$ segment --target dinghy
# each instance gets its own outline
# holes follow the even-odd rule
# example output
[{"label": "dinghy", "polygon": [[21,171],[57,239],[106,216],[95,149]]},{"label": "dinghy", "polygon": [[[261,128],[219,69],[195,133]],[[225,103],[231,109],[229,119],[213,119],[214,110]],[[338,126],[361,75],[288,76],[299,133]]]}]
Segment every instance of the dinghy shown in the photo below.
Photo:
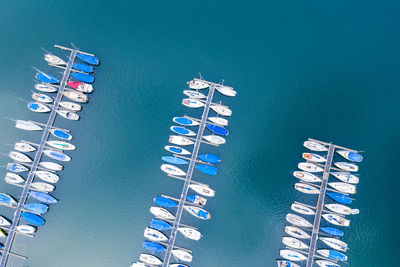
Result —
[{"label": "dinghy", "polygon": [[39,178],[44,181],[52,183],[57,183],[59,180],[59,176],[51,172],[47,171],[35,171],[34,174]]},{"label": "dinghy", "polygon": [[223,126],[227,126],[228,124],[228,120],[224,118],[218,117],[208,117],[208,120],[216,124]]},{"label": "dinghy", "polygon": [[80,63],[75,63],[72,65],[73,69],[74,69],[84,72],[88,73],[92,73],[94,72],[94,68],[91,66],[86,64]]},{"label": "dinghy", "polygon": [[53,99],[48,96],[44,94],[37,93],[33,93],[32,95],[32,99],[33,99],[39,102],[46,103],[52,103],[53,101]]},{"label": "dinghy", "polygon": [[298,164],[298,168],[304,171],[312,173],[319,172],[323,172],[323,168],[320,167],[314,164],[307,162],[302,162]]},{"label": "dinghy", "polygon": [[335,260],[343,261],[347,261],[347,256],[344,254],[334,250],[321,249],[316,251],[323,256],[330,259]]},{"label": "dinghy", "polygon": [[139,260],[147,264],[154,265],[161,265],[162,263],[162,261],[157,257],[150,254],[145,253],[141,253],[139,258],[141,259]]},{"label": "dinghy", "polygon": [[176,133],[181,135],[192,136],[196,136],[196,133],[184,127],[180,126],[172,126],[171,125],[170,130]]},{"label": "dinghy", "polygon": [[209,87],[209,84],[196,80],[191,80],[193,81],[188,82],[189,86],[189,88],[194,89],[204,89]]},{"label": "dinghy", "polygon": [[63,101],[59,103],[59,106],[66,109],[73,111],[80,111],[82,108],[80,104],[75,103],[66,101]]},{"label": "dinghy", "polygon": [[42,82],[50,84],[58,84],[60,81],[54,77],[48,74],[41,72],[40,72],[36,74],[36,79],[37,79]]},{"label": "dinghy", "polygon": [[152,219],[152,221],[150,225],[151,228],[161,231],[165,230],[169,230],[173,227],[165,221],[164,220],[156,219]]},{"label": "dinghy", "polygon": [[193,256],[187,251],[180,249],[172,249],[172,254],[178,259],[187,262],[191,262],[193,258]]},{"label": "dinghy", "polygon": [[160,207],[154,207],[154,206],[150,208],[150,212],[155,216],[162,219],[173,220],[175,219],[175,217],[172,213],[165,209]]},{"label": "dinghy", "polygon": [[356,192],[356,186],[354,186],[354,185],[342,182],[332,182],[327,184],[331,186],[331,187],[341,192],[351,194],[355,194]]},{"label": "dinghy", "polygon": [[322,179],[315,175],[311,173],[302,171],[296,171],[292,174],[297,178],[304,181],[309,182],[321,182],[322,180]]},{"label": "dinghy", "polygon": [[165,148],[166,150],[171,152],[175,154],[185,155],[189,155],[192,153],[187,150],[176,146],[165,146]]},{"label": "dinghy", "polygon": [[221,137],[222,136],[212,135],[207,135],[203,136],[204,139],[209,142],[213,144],[220,145],[225,144],[226,142],[225,138]]},{"label": "dinghy", "polygon": [[169,139],[169,142],[173,144],[186,146],[194,144],[194,142],[186,137],[183,136],[171,135]]},{"label": "dinghy", "polygon": [[331,192],[327,192],[329,193],[326,193],[329,197],[342,204],[350,204],[352,201],[352,199],[348,196],[341,193]]},{"label": "dinghy", "polygon": [[228,96],[232,97],[236,96],[236,94],[237,92],[231,88],[226,86],[216,86],[215,89],[222,94],[226,96]]},{"label": "dinghy", "polygon": [[30,163],[34,161],[29,157],[21,152],[12,151],[9,153],[9,157],[15,161],[25,163]]},{"label": "dinghy", "polygon": [[152,241],[158,241],[156,242],[163,241],[167,241],[168,239],[168,237],[166,235],[159,231],[148,227],[144,230],[144,237]]},{"label": "dinghy", "polygon": [[197,108],[204,107],[204,103],[198,100],[190,98],[185,98],[187,99],[183,99],[182,102],[183,105],[191,108]]},{"label": "dinghy", "polygon": [[215,167],[210,165],[196,165],[195,168],[205,174],[210,175],[217,175],[217,170],[219,170]]},{"label": "dinghy", "polygon": [[69,156],[61,152],[53,150],[43,150],[43,153],[47,156],[53,159],[61,161],[69,161],[72,159]]},{"label": "dinghy", "polygon": [[205,97],[207,96],[197,91],[189,90],[184,90],[183,93],[190,98],[201,99],[207,98]]},{"label": "dinghy", "polygon": [[0,203],[12,205],[16,205],[17,203],[14,198],[9,195],[5,193],[0,193]]},{"label": "dinghy", "polygon": [[301,183],[296,183],[294,186],[295,189],[303,193],[310,194],[319,194],[320,192],[320,190],[315,187],[312,186],[307,184]]},{"label": "dinghy", "polygon": [[213,164],[218,163],[220,162],[220,158],[217,156],[213,154],[202,154],[204,155],[199,155],[198,158],[203,161],[208,163],[212,163]]},{"label": "dinghy", "polygon": [[186,197],[186,201],[190,202],[191,203],[203,206],[206,205],[207,201],[207,199],[203,197],[196,195],[189,195],[187,196]]},{"label": "dinghy", "polygon": [[181,165],[188,164],[188,161],[182,159],[174,156],[163,156],[162,159],[164,161],[172,164]]},{"label": "dinghy", "polygon": [[26,153],[35,151],[36,149],[36,148],[29,144],[24,142],[17,142],[16,144],[15,142],[14,149],[20,152],[26,152]]},{"label": "dinghy", "polygon": [[198,184],[190,184],[189,187],[193,190],[199,194],[204,196],[211,197],[215,196],[215,191],[206,185]]},{"label": "dinghy", "polygon": [[156,196],[153,200],[154,202],[162,207],[169,208],[174,208],[178,206],[176,202],[168,198],[160,196]]},{"label": "dinghy", "polygon": [[342,181],[343,182],[354,184],[358,184],[359,182],[359,178],[356,176],[352,174],[344,172],[333,172],[329,173],[331,174],[336,178]]},{"label": "dinghy", "polygon": [[356,165],[351,163],[343,162],[335,162],[334,165],[339,168],[346,171],[353,172],[357,172],[359,169],[360,168]]},{"label": "dinghy", "polygon": [[41,182],[34,182],[32,183],[31,184],[31,189],[39,191],[46,192],[46,193],[54,191],[55,187],[56,186],[47,183]]},{"label": "dinghy", "polygon": [[40,162],[39,165],[44,168],[49,170],[56,171],[61,171],[63,168],[63,166],[57,163],[51,162]]},{"label": "dinghy", "polygon": [[34,198],[41,202],[50,204],[57,203],[57,200],[52,196],[46,193],[35,191],[29,191],[29,195]]},{"label": "dinghy", "polygon": [[210,213],[199,207],[191,206],[184,206],[184,209],[190,213],[192,215],[198,218],[203,220],[207,220],[211,218],[211,217]]},{"label": "dinghy", "polygon": [[290,235],[296,238],[305,239],[310,239],[311,236],[308,233],[301,229],[293,226],[286,226],[285,228],[285,232]]},{"label": "dinghy", "polygon": [[230,116],[232,115],[232,111],[227,107],[222,105],[216,104],[212,104],[211,103],[210,108],[217,113],[222,116]]},{"label": "dinghy", "polygon": [[40,214],[42,215],[47,213],[48,209],[48,205],[47,205],[40,203],[29,203],[24,205],[24,209],[25,209],[34,213]]},{"label": "dinghy", "polygon": [[297,212],[301,214],[308,215],[314,215],[316,211],[310,208],[305,205],[300,204],[296,203],[293,203],[291,206],[291,208],[292,210]]},{"label": "dinghy", "polygon": [[344,253],[348,249],[348,245],[344,242],[336,238],[320,237],[319,239],[327,245],[336,250],[343,251]]},{"label": "dinghy", "polygon": [[186,175],[186,172],[185,172],[179,168],[173,165],[169,164],[162,164],[160,169],[168,174],[179,176],[183,176]]},{"label": "dinghy", "polygon": [[29,234],[31,235],[35,233],[36,232],[36,228],[34,226],[28,225],[20,225],[16,227],[17,232],[25,234]]},{"label": "dinghy", "polygon": [[69,120],[79,120],[80,116],[77,113],[66,110],[60,109],[58,109],[57,112],[59,115]]},{"label": "dinghy", "polygon": [[209,130],[214,133],[219,135],[226,136],[229,134],[229,131],[226,129],[220,126],[211,124],[207,124],[206,126],[208,130]]},{"label": "dinghy", "polygon": [[98,65],[100,61],[99,60],[98,58],[92,55],[80,53],[77,53],[76,56],[83,61],[89,64],[94,65]]},{"label": "dinghy", "polygon": [[289,214],[286,215],[286,220],[290,223],[296,226],[305,227],[313,227],[313,225],[308,221],[302,217],[294,214],[289,213]]},{"label": "dinghy", "polygon": [[306,141],[303,143],[304,147],[305,147],[310,150],[319,152],[328,151],[328,148],[325,146],[319,143],[312,141]]},{"label": "dinghy", "polygon": [[300,267],[300,265],[294,263],[286,260],[277,260],[278,267]]},{"label": "dinghy", "polygon": [[348,220],[338,215],[330,213],[326,213],[328,214],[323,214],[322,217],[329,222],[335,225],[342,226],[349,226],[350,224],[350,220]]},{"label": "dinghy", "polygon": [[303,242],[295,238],[291,237],[283,237],[282,239],[282,243],[288,247],[298,249],[308,249],[309,246],[307,245]]},{"label": "dinghy", "polygon": [[29,102],[27,105],[28,109],[29,109],[34,112],[43,113],[50,112],[50,108],[43,104],[36,102]]},{"label": "dinghy", "polygon": [[2,226],[6,226],[6,227],[11,225],[11,224],[7,219],[2,216],[0,216],[0,225]]},{"label": "dinghy", "polygon": [[150,241],[144,241],[143,244],[143,248],[148,250],[152,252],[153,253],[158,253],[165,252],[166,248],[162,245],[156,242]]},{"label": "dinghy", "polygon": [[72,77],[79,81],[86,83],[93,83],[94,81],[94,77],[88,74],[84,73],[71,72],[71,77]]},{"label": "dinghy", "polygon": [[10,184],[20,184],[25,182],[25,180],[19,175],[14,173],[8,172],[7,172],[5,177],[5,181]]},{"label": "dinghy", "polygon": [[349,207],[344,205],[338,204],[325,204],[325,207],[334,212],[340,214],[344,215],[359,214],[359,210],[357,209],[352,209]]},{"label": "dinghy", "polygon": [[362,155],[361,155],[357,153],[352,151],[342,150],[337,150],[336,152],[340,155],[346,159],[350,161],[357,162],[361,162],[363,159]]},{"label": "dinghy", "polygon": [[78,91],[85,93],[91,93],[93,90],[93,86],[91,84],[87,84],[82,82],[76,81],[68,81],[67,84],[70,87]]},{"label": "dinghy", "polygon": [[344,232],[339,230],[335,228],[329,227],[322,227],[319,229],[326,233],[332,236],[340,237],[344,235]]},{"label": "dinghy", "polygon": [[45,222],[45,220],[39,216],[35,214],[28,212],[22,212],[21,214],[21,218],[22,218],[29,223],[35,225],[40,226],[44,224]]},{"label": "dinghy", "polygon": [[71,140],[73,136],[68,133],[64,131],[56,129],[52,129],[51,131],[50,129],[50,133],[54,136],[61,139],[66,140]]},{"label": "dinghy", "polygon": [[32,122],[28,121],[20,120],[16,120],[16,122],[15,127],[20,129],[33,131],[42,130],[43,130],[43,128],[39,126]]},{"label": "dinghy", "polygon": [[75,150],[75,146],[69,143],[62,141],[51,140],[46,142],[47,144],[48,145],[54,148],[62,150]]},{"label": "dinghy", "polygon": [[317,154],[313,153],[303,153],[302,155],[303,159],[310,161],[319,163],[322,162],[326,162],[326,158],[323,157]]},{"label": "dinghy", "polygon": [[46,84],[38,83],[40,84],[35,84],[34,88],[39,91],[44,92],[51,93],[59,91],[57,87]]},{"label": "dinghy", "polygon": [[196,126],[200,124],[198,121],[195,121],[188,118],[182,117],[174,117],[173,119],[173,123],[174,122],[181,125],[188,126]]},{"label": "dinghy", "polygon": [[196,241],[200,240],[202,236],[200,232],[192,228],[186,227],[179,227],[178,230],[180,232],[187,238],[191,239],[192,240],[196,240]]},{"label": "dinghy", "polygon": [[280,256],[288,260],[293,261],[302,261],[307,259],[307,257],[303,254],[299,252],[292,250],[286,249],[282,249],[284,250],[280,250]]},{"label": "dinghy", "polygon": [[67,63],[63,60],[57,56],[50,54],[45,54],[44,59],[46,61],[51,64],[56,65],[66,65]]},{"label": "dinghy", "polygon": [[318,266],[323,267],[341,267],[341,266],[335,263],[325,260],[316,260],[315,262]]},{"label": "dinghy", "polygon": [[17,163],[8,163],[6,167],[7,171],[10,171],[18,173],[28,171],[29,169],[21,164]]},{"label": "dinghy", "polygon": [[63,92],[63,95],[68,98],[74,101],[82,103],[86,103],[89,102],[89,98],[85,95],[81,93],[72,91],[67,91]]}]

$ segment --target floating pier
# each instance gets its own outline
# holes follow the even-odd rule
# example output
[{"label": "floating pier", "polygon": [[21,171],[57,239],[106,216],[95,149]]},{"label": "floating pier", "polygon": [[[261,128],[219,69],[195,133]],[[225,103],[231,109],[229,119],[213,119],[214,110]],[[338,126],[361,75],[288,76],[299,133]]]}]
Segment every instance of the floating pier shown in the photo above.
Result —
[{"label": "floating pier", "polygon": [[[27,212],[38,215],[31,211],[29,211],[24,208],[29,196],[30,190],[39,191],[32,188],[31,186],[35,176],[35,171],[38,169],[45,169],[39,166],[39,164],[42,158],[44,149],[47,148],[46,144],[49,139],[50,133],[52,129],[62,130],[61,131],[69,132],[71,131],[52,126],[53,125],[59,109],[59,104],[63,97],[64,90],[66,90],[67,83],[70,78],[71,71],[73,71],[72,67],[78,54],[93,55],[79,50],[55,45],[56,48],[70,51],[69,59],[65,66],[62,78],[58,86],[58,91],[55,97],[46,123],[45,124],[37,122],[29,121],[27,122],[42,126],[44,127],[40,142],[36,143],[26,142],[28,144],[34,144],[38,146],[32,163],[28,164],[21,162],[16,162],[29,167],[28,175],[24,184],[20,185],[23,189],[20,197],[17,202],[16,206],[12,205],[15,210],[10,227],[3,227],[8,233],[4,246],[0,263],[0,267],[6,266],[8,258],[10,255],[25,259],[27,257],[11,252],[11,250],[14,240],[16,234],[22,234],[16,230],[20,221],[22,212]],[[34,235],[26,235],[32,237]],[[53,148],[52,148],[52,150],[58,150]],[[45,77],[46,74],[42,73]]]}]

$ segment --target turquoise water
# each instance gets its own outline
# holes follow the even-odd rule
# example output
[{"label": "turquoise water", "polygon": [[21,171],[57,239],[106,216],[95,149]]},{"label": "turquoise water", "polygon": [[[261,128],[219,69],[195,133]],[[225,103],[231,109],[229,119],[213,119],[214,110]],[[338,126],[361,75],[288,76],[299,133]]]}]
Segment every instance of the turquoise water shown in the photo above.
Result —
[{"label": "turquoise water", "polygon": [[[177,240],[180,245],[193,249],[194,260],[191,266],[274,266],[281,244],[286,214],[292,201],[306,199],[292,188],[295,179],[291,176],[304,150],[301,144],[306,138],[311,137],[366,151],[354,207],[361,209],[360,215],[354,217],[344,239],[352,249],[348,252],[350,266],[386,266],[394,263],[399,247],[395,237],[400,236],[397,224],[400,220],[397,189],[400,184],[397,173],[400,125],[398,116],[400,44],[398,32],[399,3],[395,1],[277,1],[115,1],[2,1],[0,31],[0,114],[5,117],[45,121],[45,117],[28,111],[25,105],[30,98],[34,82],[32,66],[49,71],[42,58],[42,47],[60,55],[65,55],[52,47],[55,43],[68,46],[72,42],[83,50],[95,53],[103,62],[96,70],[95,92],[81,113],[82,118],[78,123],[57,119],[58,126],[71,129],[78,149],[68,154],[73,158],[62,173],[55,195],[60,200],[45,217],[47,221],[34,239],[18,237],[13,250],[30,257],[25,263],[11,258],[9,266],[127,266],[142,253],[143,230],[152,218],[148,210],[156,193],[179,196],[181,183],[166,177],[159,170],[173,115],[199,114],[180,105],[185,82],[201,72],[206,79],[216,81],[223,80],[238,90],[238,97],[224,101],[234,111],[230,121],[228,143],[216,151],[222,158],[218,177],[195,177],[210,183],[217,191],[217,196],[206,205],[213,218],[207,222],[200,222],[188,216],[183,217],[184,222],[197,225],[204,236],[199,243]],[[35,141],[40,138],[40,133],[28,133],[15,129],[10,120],[0,120],[0,154],[7,154],[14,142],[21,139]],[[0,190],[18,196],[20,190],[1,182]],[[11,211],[1,207],[1,214],[12,216]],[[7,157],[2,155],[1,166],[7,162]],[[50,70],[52,74],[59,75],[58,70]]]}]

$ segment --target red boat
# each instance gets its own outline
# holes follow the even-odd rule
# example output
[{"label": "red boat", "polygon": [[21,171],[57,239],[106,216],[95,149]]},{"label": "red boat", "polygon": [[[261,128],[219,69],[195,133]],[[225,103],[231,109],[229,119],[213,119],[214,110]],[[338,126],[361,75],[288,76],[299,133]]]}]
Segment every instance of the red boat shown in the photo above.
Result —
[{"label": "red boat", "polygon": [[77,81],[68,81],[67,84],[70,87],[78,91],[86,93],[91,93],[93,91],[93,87],[92,85]]}]

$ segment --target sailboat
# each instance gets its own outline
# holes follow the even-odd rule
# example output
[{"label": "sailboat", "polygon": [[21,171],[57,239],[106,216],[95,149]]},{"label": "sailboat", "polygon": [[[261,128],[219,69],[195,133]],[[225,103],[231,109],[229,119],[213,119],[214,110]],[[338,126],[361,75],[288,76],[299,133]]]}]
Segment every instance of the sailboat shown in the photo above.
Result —
[{"label": "sailboat", "polygon": [[311,141],[305,141],[303,145],[305,145],[303,146],[310,150],[319,152],[328,151],[328,148],[324,145],[321,144],[317,142]]}]

